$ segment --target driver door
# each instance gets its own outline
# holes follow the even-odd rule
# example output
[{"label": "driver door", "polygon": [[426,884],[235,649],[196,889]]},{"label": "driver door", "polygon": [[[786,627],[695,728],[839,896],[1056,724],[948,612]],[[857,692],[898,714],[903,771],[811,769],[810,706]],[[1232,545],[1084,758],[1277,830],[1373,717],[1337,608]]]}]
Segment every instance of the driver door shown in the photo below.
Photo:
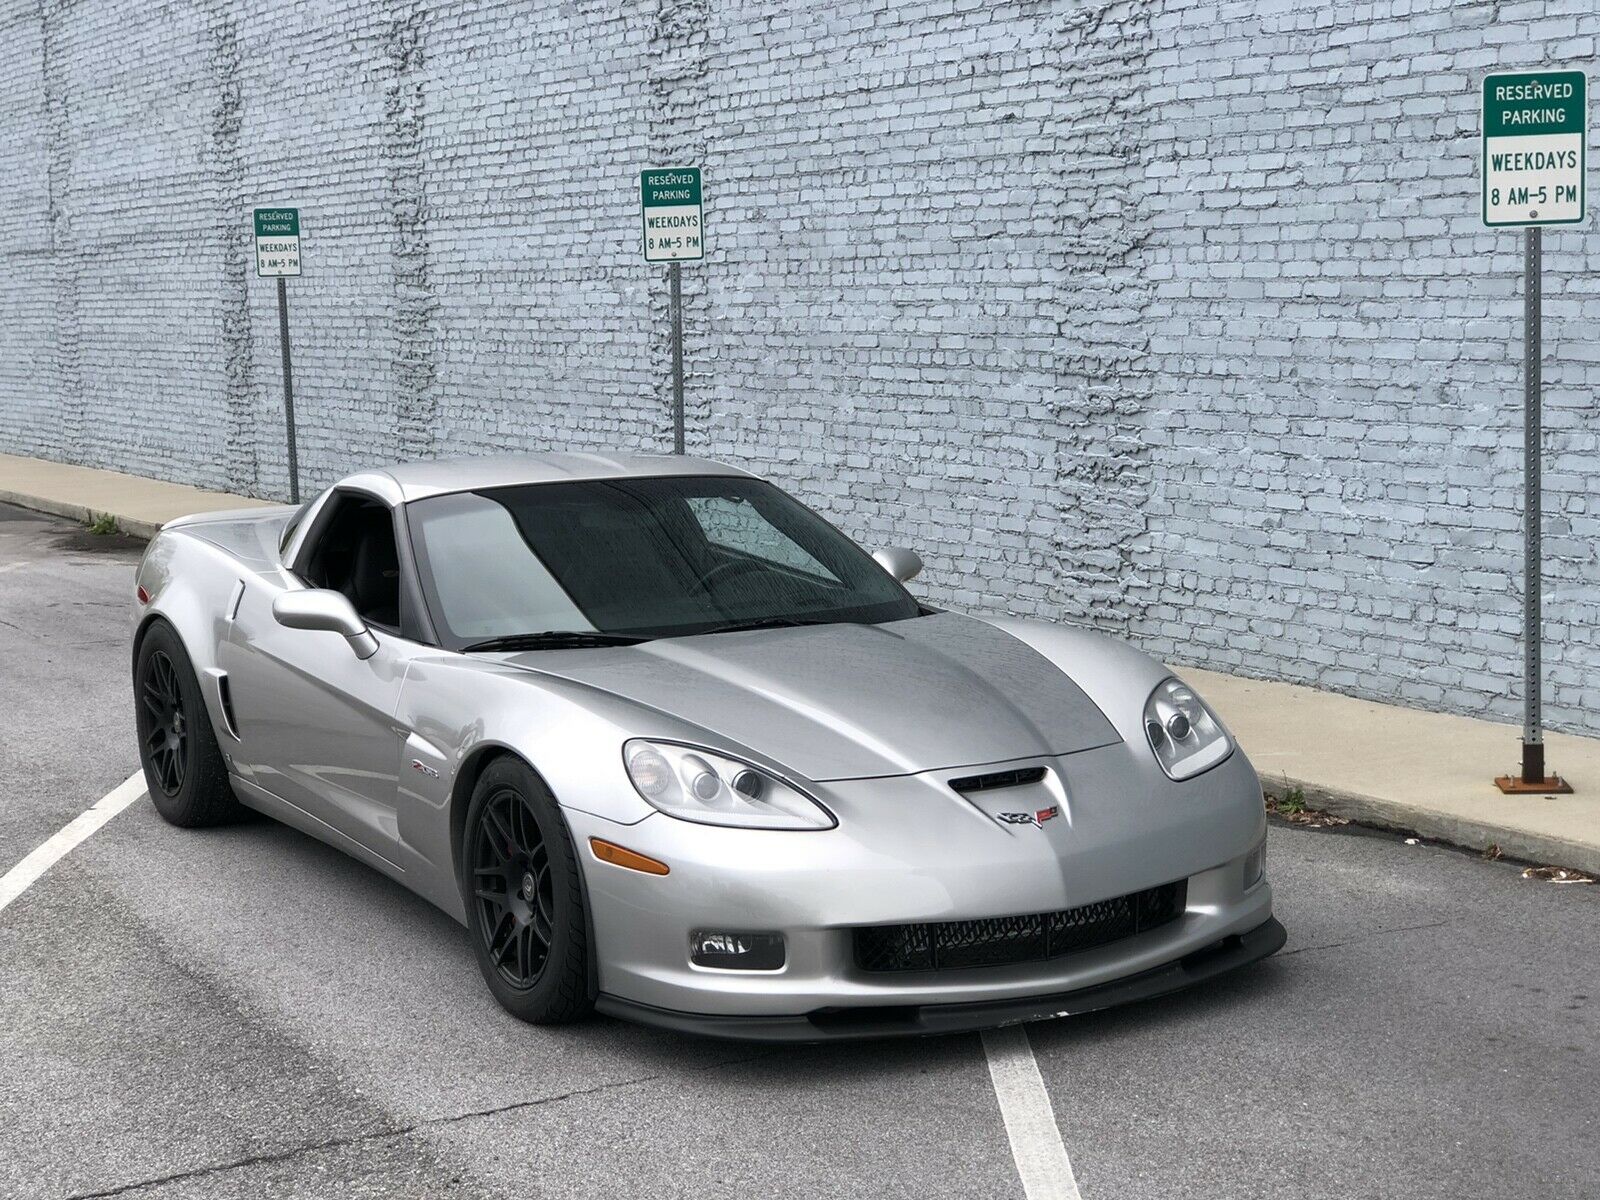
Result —
[{"label": "driver door", "polygon": [[[238,745],[235,756],[238,775],[396,867],[398,836],[396,808],[399,768],[407,732],[393,717],[410,659],[421,647],[402,636],[399,566],[395,513],[380,499],[358,491],[336,491],[321,508],[292,569],[274,577],[248,577],[222,651],[233,702]],[[339,633],[283,628],[272,616],[272,602],[285,587],[326,587],[346,595],[378,641],[377,652],[363,661]]]}]

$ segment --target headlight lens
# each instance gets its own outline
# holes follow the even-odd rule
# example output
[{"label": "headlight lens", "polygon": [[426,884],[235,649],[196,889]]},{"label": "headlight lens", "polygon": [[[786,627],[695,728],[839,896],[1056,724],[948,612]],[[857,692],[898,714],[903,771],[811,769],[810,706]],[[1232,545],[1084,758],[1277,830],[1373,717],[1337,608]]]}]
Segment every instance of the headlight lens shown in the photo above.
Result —
[{"label": "headlight lens", "polygon": [[649,804],[670,816],[700,823],[748,828],[781,829],[828,829],[837,824],[828,810],[787,782],[746,763],[700,748],[633,738],[623,746],[624,764],[633,786]]},{"label": "headlight lens", "polygon": [[1165,773],[1174,781],[1191,778],[1222,761],[1232,750],[1231,741],[1209,710],[1188,686],[1174,677],[1158,685],[1145,705],[1144,722],[1149,743]]}]

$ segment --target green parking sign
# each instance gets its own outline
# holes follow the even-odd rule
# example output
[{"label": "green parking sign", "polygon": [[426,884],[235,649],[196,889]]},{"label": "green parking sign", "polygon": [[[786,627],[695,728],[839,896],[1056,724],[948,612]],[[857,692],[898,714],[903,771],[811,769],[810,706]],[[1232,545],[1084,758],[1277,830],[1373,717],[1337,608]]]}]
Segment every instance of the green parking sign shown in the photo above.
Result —
[{"label": "green parking sign", "polygon": [[300,259],[300,222],[298,209],[290,207],[256,208],[254,212],[254,227],[257,270],[258,277],[297,277],[301,274]]},{"label": "green parking sign", "polygon": [[1482,219],[1485,225],[1522,227],[1580,223],[1586,218],[1587,89],[1584,71],[1545,71],[1496,74],[1483,78],[1481,155]]},{"label": "green parking sign", "polygon": [[640,176],[643,251],[646,262],[696,260],[703,258],[704,246],[701,199],[701,172],[699,167],[668,167],[642,170]]}]

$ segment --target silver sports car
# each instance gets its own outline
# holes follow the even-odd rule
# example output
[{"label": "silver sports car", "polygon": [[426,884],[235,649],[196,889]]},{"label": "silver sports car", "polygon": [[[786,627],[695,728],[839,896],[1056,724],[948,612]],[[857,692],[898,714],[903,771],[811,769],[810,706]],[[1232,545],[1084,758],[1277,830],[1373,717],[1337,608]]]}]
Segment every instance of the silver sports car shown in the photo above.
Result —
[{"label": "silver sports car", "polygon": [[574,454],[422,463],[354,474],[300,508],[262,508],[174,520],[150,544],[135,581],[133,673],[142,761],[156,809],[177,826],[226,822],[247,806],[286,822],[391,876],[465,924],[489,990],[516,1017],[548,1024],[598,1011],[722,1037],[802,1040],[961,1030],[1074,1013],[1175,990],[1272,953],[1285,941],[1264,876],[1265,823],[1258,777],[1213,712],[1159,663],[1107,637],[1047,623],[934,610],[904,588],[922,564],[908,549],[866,552],[786,493],[734,467],[686,458]]}]

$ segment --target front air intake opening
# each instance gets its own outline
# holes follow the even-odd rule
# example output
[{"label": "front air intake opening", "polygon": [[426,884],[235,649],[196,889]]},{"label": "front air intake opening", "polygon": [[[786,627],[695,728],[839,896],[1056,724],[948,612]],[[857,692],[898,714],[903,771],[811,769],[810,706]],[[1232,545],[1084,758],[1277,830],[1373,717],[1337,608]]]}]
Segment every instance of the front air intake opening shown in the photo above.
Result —
[{"label": "front air intake opening", "polygon": [[950,779],[947,785],[953,790],[963,795],[981,791],[1023,786],[1041,782],[1045,775],[1045,767],[1037,766],[979,774]]},{"label": "front air intake opening", "polygon": [[1186,909],[1187,879],[1062,911],[961,921],[860,927],[853,930],[855,962],[863,972],[922,971],[1005,965],[1048,960],[1101,947],[1178,920]]}]

